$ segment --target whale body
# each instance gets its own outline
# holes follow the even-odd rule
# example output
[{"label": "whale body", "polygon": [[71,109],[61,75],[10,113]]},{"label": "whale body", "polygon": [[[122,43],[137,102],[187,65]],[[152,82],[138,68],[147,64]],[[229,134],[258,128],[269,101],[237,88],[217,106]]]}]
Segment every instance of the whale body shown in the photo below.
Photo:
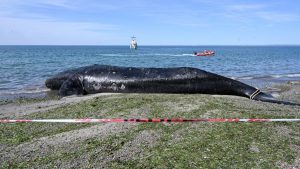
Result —
[{"label": "whale body", "polygon": [[163,68],[151,68],[129,67],[125,67],[105,65],[93,65],[69,70],[57,74],[47,79],[45,85],[49,88],[55,90],[59,90],[59,96],[80,95],[106,92],[121,93],[191,93],[213,94],[226,95],[232,95],[250,98],[251,99],[260,101],[293,105],[298,105],[300,104],[277,100],[269,94],[262,92],[254,87],[238,81],[219,75],[195,68],[189,67]]}]

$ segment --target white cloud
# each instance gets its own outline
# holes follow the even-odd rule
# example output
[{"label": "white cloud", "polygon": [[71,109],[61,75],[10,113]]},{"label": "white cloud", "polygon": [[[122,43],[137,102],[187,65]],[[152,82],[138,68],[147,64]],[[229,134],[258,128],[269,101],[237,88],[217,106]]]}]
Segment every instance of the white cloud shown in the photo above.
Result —
[{"label": "white cloud", "polygon": [[252,10],[260,10],[266,7],[266,5],[262,4],[234,4],[236,5],[231,5],[227,7],[228,9],[233,10],[239,11]]},{"label": "white cloud", "polygon": [[36,7],[47,7],[45,6],[52,7],[65,8],[69,9],[73,9],[77,8],[75,3],[73,3],[77,1],[63,0],[28,0],[24,1],[18,0],[13,0],[12,2],[8,3],[9,5],[14,6],[21,6],[26,7],[24,6],[31,7],[29,6]]},{"label": "white cloud", "polygon": [[[81,1],[76,1],[76,2],[68,0],[30,0],[26,1],[16,0],[2,0],[0,3],[0,44],[4,45],[11,44],[113,44],[114,42],[118,43],[118,37],[113,34],[121,28],[118,25],[112,24],[99,23],[99,21],[91,22],[77,21],[79,22],[70,21],[67,19],[60,19],[64,17],[58,16],[51,16],[46,13],[41,13],[31,9],[39,9],[39,7],[49,7],[62,8],[65,10],[84,10],[79,7],[85,2]],[[105,8],[110,6],[101,6]],[[89,5],[93,5],[93,3],[89,3]]]},{"label": "white cloud", "polygon": [[31,4],[36,4],[45,6],[62,8],[70,10],[79,10],[83,11],[88,9],[89,10],[115,10],[119,9],[122,3],[114,3],[111,1],[105,1],[103,2],[95,0],[75,0],[77,1],[71,0],[31,0],[34,2]]},{"label": "white cloud", "polygon": [[280,10],[276,11],[274,7],[281,5],[277,3],[276,4],[268,3],[270,4],[259,3],[255,3],[253,4],[236,4],[226,5],[223,15],[229,18],[238,20],[239,21],[244,22],[248,22],[252,20],[256,20],[259,19],[270,22],[284,22],[295,21],[299,19],[299,15],[286,13],[288,12],[288,10],[284,11]]},{"label": "white cloud", "polygon": [[117,37],[114,36],[114,31],[118,30],[118,27],[115,25],[102,24],[85,22],[56,22],[41,20],[35,20],[12,18],[6,18],[2,17],[0,24],[0,44],[4,45],[11,44],[75,44],[110,44],[114,42],[111,40],[117,40]]},{"label": "white cloud", "polygon": [[283,22],[296,21],[300,19],[300,16],[299,15],[283,13],[277,13],[273,12],[261,11],[262,12],[257,12],[256,15],[261,18],[265,20],[271,21],[274,22]]}]

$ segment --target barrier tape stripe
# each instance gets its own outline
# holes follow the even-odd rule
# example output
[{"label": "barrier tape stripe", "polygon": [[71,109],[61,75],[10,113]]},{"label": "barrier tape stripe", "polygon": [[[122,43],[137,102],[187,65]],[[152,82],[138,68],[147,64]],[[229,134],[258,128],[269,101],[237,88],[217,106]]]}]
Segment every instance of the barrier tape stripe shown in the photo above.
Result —
[{"label": "barrier tape stripe", "polygon": [[31,123],[35,122],[44,123],[109,123],[107,122],[114,123],[134,122],[145,123],[149,123],[168,122],[300,122],[300,119],[267,119],[251,118],[247,119],[231,118],[202,118],[192,119],[174,118],[168,119],[170,118],[139,118],[141,119],[135,118],[123,119],[117,118],[113,118],[111,119],[31,119],[33,120],[25,119],[14,119],[16,120],[8,119],[0,119],[0,123]]}]

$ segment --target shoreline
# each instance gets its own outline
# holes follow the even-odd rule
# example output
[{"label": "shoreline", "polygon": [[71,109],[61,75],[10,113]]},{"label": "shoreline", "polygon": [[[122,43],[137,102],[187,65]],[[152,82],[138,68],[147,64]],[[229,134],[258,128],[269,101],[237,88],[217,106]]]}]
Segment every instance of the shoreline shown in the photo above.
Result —
[{"label": "shoreline", "polygon": [[[44,86],[40,86],[38,90],[28,90],[24,89],[17,91],[12,92],[0,93],[0,104],[10,103],[20,99],[30,99],[35,100],[44,99],[46,100],[51,99],[49,100],[54,99],[58,97],[57,95],[57,91],[48,89]],[[232,78],[231,79],[237,80],[241,82],[260,89],[263,91],[266,91],[273,86],[283,85],[289,83],[300,83],[300,81],[299,77],[285,77],[285,76],[277,78],[272,76],[254,77],[254,78],[250,76],[244,76],[246,77]]]},{"label": "shoreline", "polygon": [[[60,107],[67,105],[74,104],[90,100],[104,96],[122,95],[122,93],[100,93],[85,95],[76,96],[76,95],[59,98],[56,90],[52,91],[50,90],[46,92],[36,93],[32,94],[34,95],[29,94],[30,97],[25,97],[18,95],[16,95],[20,97],[15,97],[11,100],[1,100],[0,103],[1,112],[0,114],[0,118],[17,117],[21,117],[32,113],[48,111],[48,110]],[[266,92],[270,94],[277,99],[282,100],[294,102],[300,102],[298,97],[294,98],[294,95],[300,95],[300,81],[285,81],[280,83],[272,83],[272,85],[261,88],[261,91]],[[239,98],[247,100],[249,99],[247,98],[237,96],[227,95],[221,95],[199,94],[190,94],[193,95],[200,95],[217,97],[232,98]],[[124,95],[152,95],[145,93],[127,93]],[[189,95],[187,94],[166,94],[169,95]],[[258,100],[253,102],[259,102]],[[157,95],[162,95],[158,93]]]}]

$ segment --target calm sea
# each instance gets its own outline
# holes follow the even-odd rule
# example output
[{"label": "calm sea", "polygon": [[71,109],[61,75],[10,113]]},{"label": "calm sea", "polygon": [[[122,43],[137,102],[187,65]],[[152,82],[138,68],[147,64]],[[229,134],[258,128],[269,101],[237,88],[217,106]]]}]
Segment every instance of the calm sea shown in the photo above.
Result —
[{"label": "calm sea", "polygon": [[[264,87],[277,82],[283,82],[291,80],[300,80],[300,46],[140,46],[138,50],[130,50],[128,46],[0,46],[0,99],[10,96],[31,93],[40,93],[48,90],[44,86],[45,79],[59,72],[72,68],[95,64],[103,64],[124,66],[147,67],[193,67],[198,68],[242,81],[251,85],[259,87]],[[201,51],[206,49],[213,50],[217,53],[211,57],[199,57],[191,55],[195,51]]]}]

